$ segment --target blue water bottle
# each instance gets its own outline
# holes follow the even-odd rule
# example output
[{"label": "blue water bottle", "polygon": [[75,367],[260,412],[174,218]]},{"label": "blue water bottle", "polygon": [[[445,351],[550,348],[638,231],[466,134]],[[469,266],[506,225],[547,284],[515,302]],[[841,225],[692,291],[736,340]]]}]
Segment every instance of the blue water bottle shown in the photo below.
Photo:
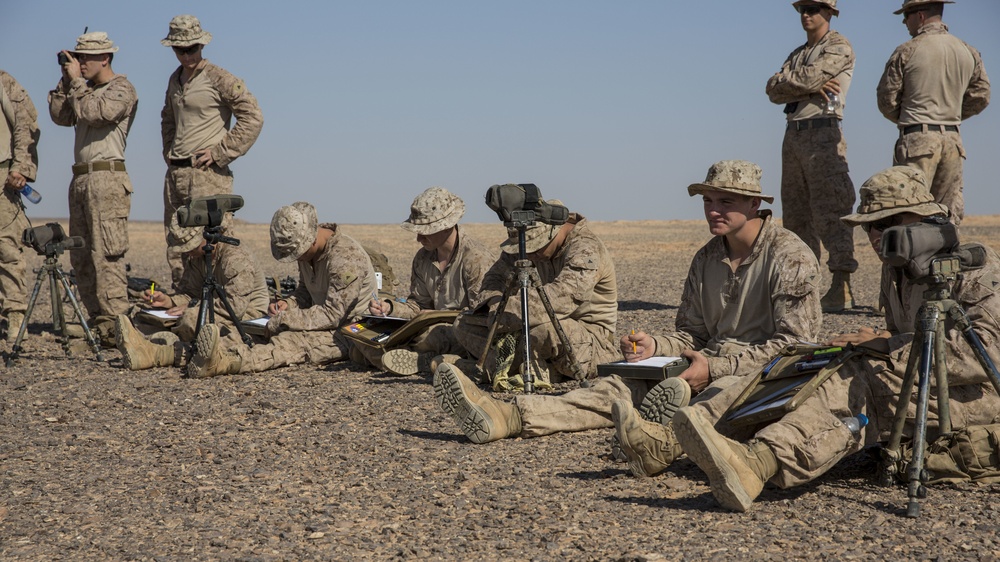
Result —
[{"label": "blue water bottle", "polygon": [[841,422],[845,425],[855,438],[860,437],[860,430],[868,424],[869,420],[865,414],[858,414],[858,415],[841,419]]},{"label": "blue water bottle", "polygon": [[37,204],[41,201],[42,197],[40,193],[36,190],[32,188],[31,184],[26,184],[20,191],[21,194],[33,204]]}]

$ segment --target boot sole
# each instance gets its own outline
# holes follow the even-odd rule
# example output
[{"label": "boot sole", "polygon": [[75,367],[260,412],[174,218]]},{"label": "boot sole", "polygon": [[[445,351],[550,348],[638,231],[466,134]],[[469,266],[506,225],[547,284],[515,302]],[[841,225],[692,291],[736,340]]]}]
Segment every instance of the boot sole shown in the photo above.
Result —
[{"label": "boot sole", "polygon": [[743,485],[737,471],[728,460],[729,455],[719,447],[712,437],[712,432],[706,431],[705,422],[698,413],[684,410],[678,413],[673,423],[677,438],[688,457],[704,471],[708,477],[712,493],[721,506],[733,511],[746,512],[754,502]]},{"label": "boot sole", "polygon": [[466,397],[459,380],[448,364],[439,367],[435,372],[433,384],[435,398],[440,408],[454,420],[456,424],[462,427],[471,410],[471,401]]},{"label": "boot sole", "polygon": [[494,433],[494,422],[491,416],[487,415],[482,408],[474,404],[470,404],[469,413],[461,424],[462,431],[473,443],[482,444],[490,442],[496,439],[490,439],[490,435]]},{"label": "boot sole", "polygon": [[398,375],[405,376],[414,375],[419,372],[418,360],[420,356],[415,352],[404,349],[396,349],[386,352],[382,357],[382,361],[386,371]]},{"label": "boot sole", "polygon": [[[204,373],[207,360],[215,353],[219,340],[217,329],[214,324],[205,324],[195,341],[196,352],[188,365],[187,374],[188,378],[210,378]],[[214,337],[209,337],[214,330]]]},{"label": "boot sole", "polygon": [[681,379],[671,378],[663,381],[652,388],[645,396],[639,408],[640,415],[643,419],[664,425],[670,422],[674,415],[679,409],[688,405],[690,401],[691,393],[689,385]]}]

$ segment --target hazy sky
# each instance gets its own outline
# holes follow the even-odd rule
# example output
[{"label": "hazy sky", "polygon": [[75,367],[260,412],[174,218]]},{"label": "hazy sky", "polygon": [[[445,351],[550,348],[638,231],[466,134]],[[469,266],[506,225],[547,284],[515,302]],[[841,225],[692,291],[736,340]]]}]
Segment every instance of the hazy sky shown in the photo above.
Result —
[{"label": "hazy sky", "polygon": [[[41,113],[40,170],[35,186],[45,198],[28,216],[66,217],[73,131],[51,123],[45,98],[61,76],[55,53],[73,46],[84,28],[107,32],[120,48],[112,67],[128,76],[139,92],[139,112],[129,138],[126,161],[135,189],[131,217],[158,221],[162,216],[163,164],[159,122],[167,79],[178,63],[170,48],[159,45],[173,15],[193,13],[214,37],[203,56],[244,79],[263,109],[266,124],[256,145],[234,164],[235,190],[247,199],[239,219],[267,223],[276,208],[301,199],[315,203],[323,220],[347,223],[396,223],[406,218],[412,197],[429,186],[442,185],[467,200],[466,221],[497,221],[482,201],[487,188],[494,183],[535,182],[547,198],[558,198],[593,220],[701,219],[701,204],[686,195],[686,185],[703,179],[709,164],[722,159],[749,159],[763,166],[764,193],[779,196],[782,107],[768,102],[763,85],[805,36],[791,2],[755,0],[598,2],[585,0],[428,1],[230,1],[190,2],[5,0],[0,65],[26,87]],[[833,27],[852,41],[858,61],[846,105],[845,129],[853,181],[857,188],[868,176],[890,165],[896,128],[876,111],[874,92],[885,62],[895,47],[909,38],[899,16],[892,14],[902,0],[841,0]],[[1000,152],[1000,107],[990,107],[964,124],[966,214],[1000,214],[1000,184],[994,171]],[[961,0],[946,7],[944,19],[954,33],[980,50],[989,74],[1000,77],[1000,1]]]}]

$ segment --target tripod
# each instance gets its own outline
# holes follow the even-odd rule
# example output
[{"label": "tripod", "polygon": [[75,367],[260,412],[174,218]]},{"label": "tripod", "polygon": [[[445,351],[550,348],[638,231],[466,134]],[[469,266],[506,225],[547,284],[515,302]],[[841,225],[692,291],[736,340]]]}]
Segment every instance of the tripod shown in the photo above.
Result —
[{"label": "tripod", "polygon": [[45,246],[44,256],[46,256],[43,265],[38,271],[35,284],[32,290],[24,317],[11,351],[6,361],[6,367],[10,367],[19,356],[22,349],[21,344],[23,340],[41,288],[43,277],[48,276],[52,310],[53,330],[58,329],[62,336],[62,346],[66,355],[71,356],[65,316],[60,289],[60,284],[64,289],[71,303],[76,316],[82,327],[87,341],[99,361],[103,361],[100,349],[86,321],[79,304],[61,267],[57,257],[67,248],[61,243],[50,243]]},{"label": "tripod", "polygon": [[220,226],[210,226],[205,228],[203,236],[207,242],[203,245],[205,265],[205,279],[203,283],[195,334],[196,337],[206,323],[215,323],[214,298],[217,296],[224,307],[244,343],[249,347],[253,347],[253,340],[246,334],[238,317],[234,311],[223,286],[216,279],[213,272],[213,253],[215,245],[219,243],[224,243],[236,246],[240,245],[240,240],[222,235]]},{"label": "tripod", "polygon": [[924,465],[931,371],[933,365],[937,392],[939,430],[942,435],[952,433],[950,413],[945,343],[945,319],[950,318],[961,331],[997,392],[1000,393],[1000,373],[988,355],[967,314],[960,304],[952,299],[950,283],[957,279],[961,265],[959,257],[948,255],[931,261],[931,275],[915,280],[916,284],[927,284],[928,288],[923,295],[925,300],[917,312],[915,335],[907,365],[896,407],[894,421],[888,444],[882,449],[879,483],[886,487],[891,484],[901,457],[900,447],[908,408],[914,384],[918,384],[912,459],[906,467],[906,478],[908,485],[907,517],[916,518],[921,513],[918,499],[926,497],[925,483],[928,478]]},{"label": "tripod", "polygon": [[[520,288],[522,329],[519,338],[523,342],[524,360],[523,380],[525,393],[534,393],[534,375],[531,370],[530,325],[528,301],[529,293],[529,286],[535,288],[562,345],[566,349],[573,367],[574,377],[580,380],[584,378],[582,370],[577,360],[571,344],[557,317],[541,282],[537,270],[531,261],[526,258],[525,245],[525,229],[532,223],[529,221],[515,221],[505,225],[518,228],[519,259],[515,261],[514,269],[507,273],[507,285],[497,309],[497,318],[505,309],[510,296]],[[497,329],[496,318],[489,328],[484,349],[477,364],[479,371],[484,372],[483,368]]]}]

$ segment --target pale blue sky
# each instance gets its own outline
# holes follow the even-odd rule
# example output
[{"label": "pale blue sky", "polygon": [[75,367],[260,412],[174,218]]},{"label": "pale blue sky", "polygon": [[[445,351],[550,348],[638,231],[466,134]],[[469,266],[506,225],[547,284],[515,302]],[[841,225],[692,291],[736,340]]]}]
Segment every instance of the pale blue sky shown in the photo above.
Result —
[{"label": "pale blue sky", "polygon": [[[467,200],[466,221],[497,221],[482,199],[493,183],[535,182],[547,198],[558,198],[593,220],[701,219],[701,203],[686,196],[686,185],[703,179],[709,164],[722,159],[749,159],[763,166],[765,193],[779,196],[782,108],[767,101],[763,85],[805,36],[790,2],[757,0],[600,2],[584,0],[478,2],[466,0],[319,2],[259,0],[187,2],[9,0],[5,2],[0,65],[27,88],[41,114],[40,173],[35,185],[45,199],[28,210],[31,217],[67,217],[66,193],[72,161],[72,130],[53,125],[47,114],[46,94],[59,80],[56,51],[72,47],[83,30],[106,31],[121,48],[112,65],[132,81],[141,99],[126,157],[134,186],[133,219],[160,220],[164,172],[158,123],[168,76],[178,65],[172,51],[160,44],[174,15],[194,13],[214,38],[204,51],[206,58],[243,78],[262,106],[266,124],[256,145],[233,165],[237,191],[247,199],[239,218],[266,223],[276,208],[301,199],[315,203],[323,220],[347,223],[396,223],[406,218],[412,197],[429,186],[442,185]],[[855,187],[875,172],[890,165],[896,128],[878,113],[873,94],[887,57],[909,36],[895,11],[902,0],[842,0],[832,26],[852,41],[858,60],[844,120]],[[990,107],[964,124],[966,214],[1000,214],[1000,184],[994,171],[1000,152],[1000,107]],[[1000,1],[961,0],[944,11],[951,31],[980,50],[989,74],[1000,77]]]}]

